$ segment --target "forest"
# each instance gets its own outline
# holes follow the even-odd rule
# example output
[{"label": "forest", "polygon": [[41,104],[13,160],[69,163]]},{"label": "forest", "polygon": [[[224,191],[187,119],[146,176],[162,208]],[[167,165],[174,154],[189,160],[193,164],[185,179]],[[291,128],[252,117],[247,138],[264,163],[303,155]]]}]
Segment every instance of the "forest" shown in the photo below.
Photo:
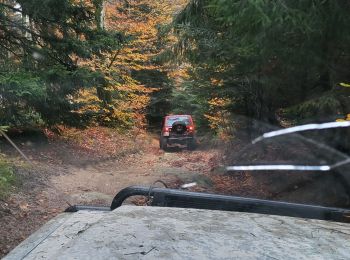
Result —
[{"label": "forest", "polygon": [[[66,202],[55,197],[62,193],[75,202],[108,201],[116,190],[105,188],[105,184],[114,183],[119,190],[135,182],[148,183],[165,178],[174,188],[186,182],[199,182],[197,190],[270,199],[284,199],[304,203],[317,203],[327,206],[349,207],[349,184],[341,175],[297,175],[289,174],[251,175],[245,172],[234,175],[222,175],[223,163],[234,162],[233,157],[242,152],[240,156],[250,163],[259,159],[257,148],[249,154],[241,147],[267,131],[312,123],[341,122],[350,120],[350,0],[78,0],[0,0],[0,233],[5,234],[0,240],[0,258],[48,219],[64,209]],[[264,162],[278,161],[278,156],[313,163],[325,158],[333,160],[350,155],[350,129],[346,128],[339,136],[326,131],[317,149],[300,143],[302,137],[289,143],[269,143],[263,148]],[[162,118],[170,114],[188,114],[193,116],[197,135],[203,147],[195,151],[164,152],[159,150],[158,141]],[[83,201],[75,200],[78,191],[99,196]],[[29,227],[20,226],[24,219],[31,220]],[[309,192],[308,185],[314,185],[316,192]],[[20,148],[16,151],[10,144],[11,140]],[[324,152],[325,143],[334,147]],[[127,168],[125,172],[118,172],[121,167]],[[34,210],[29,211],[31,201]]]},{"label": "forest", "polygon": [[49,129],[59,134],[65,129],[71,127],[82,129],[98,126],[108,127],[125,133],[139,129],[152,131],[158,130],[161,119],[168,114],[193,114],[199,132],[212,134],[218,138],[250,138],[265,130],[262,124],[274,127],[284,127],[313,122],[341,121],[350,119],[350,15],[350,3],[346,0],[331,1],[299,0],[295,1],[235,0],[126,0],[122,1],[86,0],[1,0],[0,8],[0,131],[22,132],[28,129]]},{"label": "forest", "polygon": [[349,112],[350,18],[347,14],[350,6],[347,0],[327,1],[265,1],[261,0],[243,1],[194,0],[190,1],[144,1],[140,0],[124,1],[33,0],[19,1],[3,0],[0,4],[0,67],[0,127],[9,129],[34,127],[39,128],[65,126],[86,127],[98,125],[124,129],[150,127],[168,113],[194,113],[200,127],[210,129],[219,134],[228,122],[245,120],[239,124],[248,130],[254,120],[280,126],[283,119],[293,125],[305,122],[320,122],[346,118]]}]

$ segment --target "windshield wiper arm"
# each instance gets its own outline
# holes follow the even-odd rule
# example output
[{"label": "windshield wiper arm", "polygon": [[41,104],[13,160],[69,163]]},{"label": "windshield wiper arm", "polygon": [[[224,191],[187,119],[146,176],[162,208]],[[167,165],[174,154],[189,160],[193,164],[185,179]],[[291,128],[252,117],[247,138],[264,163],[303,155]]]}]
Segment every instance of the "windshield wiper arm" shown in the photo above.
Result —
[{"label": "windshield wiper arm", "polygon": [[244,166],[242,165],[240,166],[230,166],[226,167],[227,172],[228,171],[261,171],[274,170],[295,171],[328,171],[332,168],[328,165],[315,166],[297,165],[248,165]]},{"label": "windshield wiper arm", "polygon": [[252,141],[253,145],[265,139],[272,138],[278,136],[300,132],[312,130],[318,130],[336,128],[350,127],[350,121],[345,121],[347,122],[333,122],[318,124],[309,124],[282,129],[270,132],[265,133],[261,136],[258,137]]},{"label": "windshield wiper arm", "polygon": [[303,165],[257,165],[235,166],[230,166],[226,167],[227,172],[228,171],[261,171],[274,170],[295,171],[329,171],[333,169],[350,163],[350,158],[346,159],[332,165],[321,165],[317,166]]}]

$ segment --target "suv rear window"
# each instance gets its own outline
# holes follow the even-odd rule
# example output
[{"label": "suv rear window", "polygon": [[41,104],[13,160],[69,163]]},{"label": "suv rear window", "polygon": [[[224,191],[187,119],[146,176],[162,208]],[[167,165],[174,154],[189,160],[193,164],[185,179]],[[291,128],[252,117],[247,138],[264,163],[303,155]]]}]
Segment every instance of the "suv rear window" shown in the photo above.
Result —
[{"label": "suv rear window", "polygon": [[189,116],[177,116],[173,117],[167,117],[166,120],[166,126],[172,126],[174,122],[180,121],[184,122],[186,125],[190,125],[191,124]]}]

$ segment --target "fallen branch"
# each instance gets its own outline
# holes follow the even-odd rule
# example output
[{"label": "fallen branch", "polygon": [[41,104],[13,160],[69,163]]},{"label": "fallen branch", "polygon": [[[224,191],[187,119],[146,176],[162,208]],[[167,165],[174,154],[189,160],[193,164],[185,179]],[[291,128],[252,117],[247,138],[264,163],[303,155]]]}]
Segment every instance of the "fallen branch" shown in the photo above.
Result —
[{"label": "fallen branch", "polygon": [[31,161],[29,159],[18,147],[8,136],[4,131],[0,129],[0,134],[14,147],[27,162],[32,165]]}]

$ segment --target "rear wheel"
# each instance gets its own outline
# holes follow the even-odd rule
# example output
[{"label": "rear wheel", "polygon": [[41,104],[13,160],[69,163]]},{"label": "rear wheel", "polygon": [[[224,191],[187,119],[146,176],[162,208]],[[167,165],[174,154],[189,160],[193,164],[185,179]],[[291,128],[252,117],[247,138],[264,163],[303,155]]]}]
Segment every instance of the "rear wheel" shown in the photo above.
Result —
[{"label": "rear wheel", "polygon": [[196,140],[194,139],[190,139],[187,144],[188,149],[191,150],[195,150],[197,145]]},{"label": "rear wheel", "polygon": [[167,138],[166,138],[162,136],[160,138],[160,149],[164,150],[165,152],[167,149]]}]

